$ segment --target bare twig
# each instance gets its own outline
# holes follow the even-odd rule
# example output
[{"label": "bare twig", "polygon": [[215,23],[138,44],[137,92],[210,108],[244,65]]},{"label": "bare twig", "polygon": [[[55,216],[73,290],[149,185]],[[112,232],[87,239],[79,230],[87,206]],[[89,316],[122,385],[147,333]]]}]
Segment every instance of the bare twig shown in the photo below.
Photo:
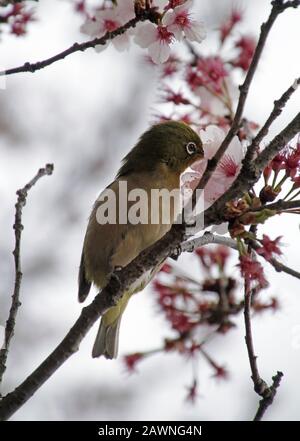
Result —
[{"label": "bare twig", "polygon": [[196,249],[202,246],[209,244],[214,244],[223,245],[231,248],[237,250],[237,244],[235,240],[230,238],[221,236],[207,232],[203,236],[194,238],[184,242],[179,247],[177,252],[180,254],[183,252],[192,252]]},{"label": "bare twig", "polygon": [[268,387],[264,380],[260,376],[257,365],[257,357],[254,352],[254,348],[252,335],[251,322],[251,316],[250,318],[251,310],[251,306],[252,290],[245,286],[244,312],[245,324],[245,328],[246,332],[245,339],[248,353],[252,376],[251,377],[253,381],[254,387],[255,392],[262,396],[267,388]]},{"label": "bare twig", "polygon": [[273,378],[273,384],[269,387],[265,381],[260,376],[257,364],[257,357],[255,354],[252,333],[250,312],[251,314],[251,303],[252,291],[245,282],[245,293],[244,312],[245,328],[246,332],[245,339],[247,348],[251,371],[251,376],[253,383],[255,392],[262,397],[259,405],[259,409],[254,419],[257,421],[261,419],[268,407],[272,404],[281,380],[283,373],[279,372]]},{"label": "bare twig", "polygon": [[297,271],[285,265],[274,258],[272,258],[269,262],[275,269],[278,272],[284,272],[296,278],[300,279],[300,272]]},{"label": "bare twig", "polygon": [[271,386],[269,388],[269,392],[270,390],[269,396],[264,397],[259,403],[259,407],[256,414],[254,418],[254,421],[260,421],[268,407],[272,404],[283,376],[282,372],[278,371],[276,375],[272,377],[273,382]]},{"label": "bare twig", "polygon": [[258,170],[263,170],[279,151],[287,144],[286,139],[284,135],[287,132],[289,132],[291,136],[288,137],[291,139],[297,135],[300,131],[300,111],[286,128],[273,139],[268,146],[264,148],[264,149],[259,155],[254,162],[254,167]]},{"label": "bare twig", "polygon": [[5,70],[0,72],[0,76],[10,75],[23,72],[29,72],[33,73],[54,63],[63,59],[72,54],[80,51],[82,52],[89,48],[93,48],[98,45],[105,45],[109,41],[120,35],[124,34],[128,29],[135,27],[138,22],[143,21],[150,19],[150,11],[145,10],[142,14],[132,19],[122,26],[111,32],[106,32],[106,34],[100,38],[96,38],[92,40],[86,42],[80,43],[75,43],[67,49],[49,58],[39,62],[31,63],[27,62],[23,65],[18,67]]},{"label": "bare twig", "polygon": [[273,210],[279,213],[283,211],[286,211],[300,208],[300,200],[294,200],[286,201],[281,199],[275,202],[260,206],[262,207],[249,208],[249,210],[246,210],[245,213],[249,211],[250,212],[258,212],[266,209],[271,210]]},{"label": "bare twig", "polygon": [[257,134],[248,148],[243,162],[247,165],[252,161],[254,157],[256,152],[258,151],[259,145],[264,138],[268,135],[269,129],[272,124],[275,120],[281,114],[283,109],[288,101],[292,95],[297,89],[300,83],[300,78],[298,78],[282,95],[279,99],[274,101],[274,106],[272,111],[265,123]]},{"label": "bare twig", "polygon": [[15,247],[13,252],[15,267],[15,278],[14,291],[12,297],[12,302],[5,328],[5,338],[3,347],[0,351],[0,385],[6,368],[6,362],[11,341],[14,334],[15,323],[18,309],[21,304],[19,300],[20,290],[22,277],[21,262],[21,236],[23,228],[22,221],[22,210],[26,203],[26,199],[29,191],[35,185],[38,180],[44,176],[53,174],[53,164],[46,164],[45,168],[41,168],[32,180],[21,189],[17,191],[18,200],[17,198],[15,217],[15,222],[13,227],[15,231]]}]

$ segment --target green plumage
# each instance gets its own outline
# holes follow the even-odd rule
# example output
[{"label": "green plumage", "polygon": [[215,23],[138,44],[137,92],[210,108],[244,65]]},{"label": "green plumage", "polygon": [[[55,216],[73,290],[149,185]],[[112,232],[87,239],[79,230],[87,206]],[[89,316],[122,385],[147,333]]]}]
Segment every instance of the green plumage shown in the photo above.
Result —
[{"label": "green plumage", "polygon": [[[119,200],[119,181],[126,181],[129,191],[135,189],[142,189],[150,195],[152,189],[166,189],[170,191],[180,188],[180,174],[194,162],[203,158],[203,150],[200,138],[189,126],[181,122],[170,121],[165,123],[157,124],[144,133],[138,142],[125,158],[115,180],[108,188],[114,191],[117,201]],[[101,203],[97,200],[92,211],[85,236],[79,273],[79,300],[84,301],[93,282],[100,290],[106,285],[112,273],[116,267],[125,267],[144,250],[164,236],[171,227],[176,215],[175,207],[173,205],[169,223],[123,224],[98,224],[96,217],[97,210]],[[132,294],[142,289],[151,279],[159,268],[158,266],[134,287],[127,292],[115,307],[106,312],[102,318],[92,353],[93,357],[103,355],[107,358],[116,358],[118,349],[118,337],[121,317]],[[188,144],[193,144],[193,152],[187,148]]]}]

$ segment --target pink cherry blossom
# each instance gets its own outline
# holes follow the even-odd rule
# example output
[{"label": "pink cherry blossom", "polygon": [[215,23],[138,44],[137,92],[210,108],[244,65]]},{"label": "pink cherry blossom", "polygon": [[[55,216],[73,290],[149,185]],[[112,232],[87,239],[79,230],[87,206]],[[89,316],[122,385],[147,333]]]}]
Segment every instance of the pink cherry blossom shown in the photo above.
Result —
[{"label": "pink cherry blossom", "polygon": [[[204,190],[204,208],[208,207],[223,194],[231,185],[236,178],[241,168],[242,160],[244,156],[244,151],[238,137],[234,137],[227,150],[217,167]],[[225,136],[225,132],[217,126],[212,125],[203,130],[200,131],[200,137],[202,141],[205,155],[204,160],[195,163],[192,167],[193,172],[189,172],[186,176],[183,176],[183,185],[187,188],[195,189],[206,167],[208,160],[212,158],[220,146]]]},{"label": "pink cherry blossom", "polygon": [[206,31],[203,23],[195,20],[193,18],[189,11],[192,5],[192,0],[189,0],[184,3],[177,6],[172,10],[168,10],[164,16],[162,20],[162,24],[168,27],[168,30],[174,34],[175,38],[180,42],[185,34],[187,39],[191,41],[195,41],[201,43],[205,39],[206,35]]},{"label": "pink cherry blossom", "polygon": [[134,40],[136,44],[143,48],[147,48],[150,56],[154,63],[159,64],[166,62],[168,60],[171,51],[170,46],[175,39],[174,34],[168,30],[167,26],[157,26],[152,23],[145,23],[138,26],[135,36]]},{"label": "pink cherry blossom", "polygon": [[232,61],[232,64],[236,67],[240,67],[242,70],[247,71],[250,65],[251,61],[253,57],[256,46],[256,41],[254,38],[247,36],[243,36],[237,41],[235,45],[236,47],[239,51],[239,53],[236,59]]},{"label": "pink cherry blossom", "polygon": [[143,48],[147,48],[152,61],[156,64],[160,64],[166,62],[170,56],[171,50],[170,46],[177,40],[180,41],[184,36],[191,41],[201,42],[205,38],[206,34],[203,24],[193,19],[189,11],[192,4],[191,0],[184,2],[173,2],[175,6],[174,9],[168,9],[165,14],[164,14],[160,25],[156,25],[152,23],[140,23],[137,27],[135,34],[135,43]]},{"label": "pink cherry blossom", "polygon": [[221,94],[224,78],[228,76],[228,72],[225,67],[224,63],[219,56],[210,56],[208,57],[199,57],[198,61],[196,66],[189,68],[187,72],[187,81],[189,85],[193,91],[202,86],[206,87],[216,94]]},{"label": "pink cherry blossom", "polygon": [[[100,10],[96,12],[94,18],[87,18],[80,29],[82,33],[84,33],[94,38],[100,38],[108,32],[111,32],[123,25],[131,19],[135,17],[134,4],[133,0],[123,0],[116,7]],[[125,33],[112,39],[112,43],[116,49],[121,51],[129,47],[129,38],[130,32]],[[108,45],[99,45],[95,47],[96,51],[101,51]]]}]

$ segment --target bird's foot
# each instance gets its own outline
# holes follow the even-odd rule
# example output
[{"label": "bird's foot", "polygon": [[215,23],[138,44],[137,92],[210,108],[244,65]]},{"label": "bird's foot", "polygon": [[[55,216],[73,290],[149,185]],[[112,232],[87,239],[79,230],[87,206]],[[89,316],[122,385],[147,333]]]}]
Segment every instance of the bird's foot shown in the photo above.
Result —
[{"label": "bird's foot", "polygon": [[178,258],[180,255],[182,251],[181,247],[179,244],[173,251],[171,255],[170,254],[170,258],[176,261],[178,260]]}]

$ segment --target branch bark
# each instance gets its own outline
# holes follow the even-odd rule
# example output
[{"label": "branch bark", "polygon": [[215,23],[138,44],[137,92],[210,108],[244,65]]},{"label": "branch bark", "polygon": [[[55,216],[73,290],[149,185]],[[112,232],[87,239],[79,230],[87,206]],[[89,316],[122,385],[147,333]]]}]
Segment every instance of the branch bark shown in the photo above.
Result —
[{"label": "branch bark", "polygon": [[300,78],[297,78],[293,84],[285,91],[279,99],[274,101],[274,106],[272,111],[265,123],[260,130],[253,140],[251,144],[248,148],[245,157],[244,162],[247,166],[253,159],[258,149],[261,142],[268,134],[270,128],[273,123],[281,113],[286,104],[293,94],[297,89],[300,83]]},{"label": "branch bark", "polygon": [[2,71],[0,71],[0,76],[10,75],[23,72],[29,72],[33,73],[67,57],[72,54],[80,51],[82,52],[90,48],[93,48],[98,45],[105,45],[109,41],[120,35],[124,34],[128,29],[135,27],[138,22],[147,20],[151,18],[151,11],[144,10],[143,12],[136,17],[132,19],[122,26],[111,32],[107,32],[104,36],[86,42],[80,43],[75,43],[67,49],[45,60],[33,63],[26,62],[24,65]]},{"label": "branch bark", "polygon": [[[77,321],[62,341],[40,366],[12,392],[1,399],[0,406],[0,420],[6,420],[23,405],[52,375],[70,356],[78,350],[79,345],[92,326],[103,313],[116,304],[128,287],[145,272],[151,269],[176,252],[178,248],[185,238],[185,232],[182,225],[174,224],[171,230],[159,241],[144,251],[126,267],[115,273],[106,287],[97,295],[92,303],[83,309]],[[240,196],[252,186],[260,176],[261,170],[259,170],[260,165],[264,168],[266,159],[260,160],[260,156],[256,159],[258,172],[255,178],[246,170],[242,170],[239,176],[230,189],[210,207],[205,212],[205,218],[204,227],[221,223],[226,203],[232,199]],[[275,137],[268,147],[274,156],[281,147],[291,140],[300,129],[300,113],[296,118]]]},{"label": "branch bark", "polygon": [[261,420],[264,414],[268,407],[272,404],[274,399],[282,377],[283,377],[283,373],[278,371],[276,375],[272,378],[274,383],[269,387],[265,381],[261,377],[259,373],[257,362],[257,356],[255,355],[252,332],[251,319],[251,306],[252,290],[248,287],[245,281],[245,293],[244,310],[245,332],[245,338],[251,371],[251,376],[253,383],[255,392],[262,397],[259,404],[259,408],[254,418],[255,422]]},{"label": "branch bark", "polygon": [[[82,340],[93,325],[103,313],[116,304],[126,290],[145,272],[155,267],[169,256],[175,253],[185,239],[185,231],[184,226],[175,224],[169,232],[158,242],[143,252],[125,268],[114,273],[108,284],[95,298],[91,304],[83,309],[78,319],[63,340],[56,348],[28,378],[13,391],[0,400],[0,420],[6,420],[23,405],[52,375],[71,355],[77,351]],[[263,169],[282,147],[294,137],[300,130],[300,112],[270,143],[268,147],[253,162],[253,167],[243,167],[238,177],[229,190],[210,207],[205,211],[204,228],[214,224],[220,224],[223,220],[223,213],[227,202],[235,198],[242,196],[245,191],[249,190],[259,178]],[[252,64],[251,73],[247,75],[248,79],[241,88],[241,95],[236,115],[236,121],[240,121],[243,111],[249,87],[268,34],[277,16],[288,7],[298,7],[300,2],[285,2],[277,0],[272,2],[273,7],[270,17],[262,29],[257,51]],[[80,44],[71,48],[41,63],[29,64],[2,73],[10,74],[19,72],[34,71],[61,59],[70,54],[98,44],[103,44],[112,37],[110,32],[103,37],[83,44],[87,46],[82,49]],[[236,133],[237,127],[235,127],[225,139],[217,154],[219,159],[225,151],[232,138]],[[212,169],[210,165],[205,172],[204,184],[208,182]],[[276,394],[277,382],[273,388]]]},{"label": "branch bark", "polygon": [[[281,0],[276,0],[272,2],[272,8],[269,16],[266,22],[262,24],[259,39],[249,68],[243,84],[239,86],[240,93],[237,107],[231,127],[215,155],[208,163],[206,169],[197,186],[198,189],[204,189],[223,155],[234,137],[238,132],[241,122],[249,90],[269,34],[273,25],[277,18],[283,11],[289,7],[299,7],[300,1],[283,3]],[[280,106],[281,110],[294,91],[289,89],[276,106],[275,112],[278,112],[277,108]],[[259,133],[260,141],[263,137],[264,133]],[[271,113],[270,117],[272,123],[273,117]],[[289,5],[286,3],[294,3]]]},{"label": "branch bark", "polygon": [[21,237],[23,228],[22,221],[22,212],[25,205],[28,193],[38,180],[44,176],[53,174],[53,164],[46,164],[45,168],[41,168],[31,181],[28,183],[21,189],[17,191],[18,198],[16,203],[15,222],[13,226],[15,233],[15,247],[13,252],[15,268],[15,280],[11,306],[5,328],[5,338],[3,347],[0,351],[0,387],[6,368],[6,362],[8,355],[10,344],[14,334],[15,325],[18,309],[21,304],[19,298],[22,278],[21,259]]}]

